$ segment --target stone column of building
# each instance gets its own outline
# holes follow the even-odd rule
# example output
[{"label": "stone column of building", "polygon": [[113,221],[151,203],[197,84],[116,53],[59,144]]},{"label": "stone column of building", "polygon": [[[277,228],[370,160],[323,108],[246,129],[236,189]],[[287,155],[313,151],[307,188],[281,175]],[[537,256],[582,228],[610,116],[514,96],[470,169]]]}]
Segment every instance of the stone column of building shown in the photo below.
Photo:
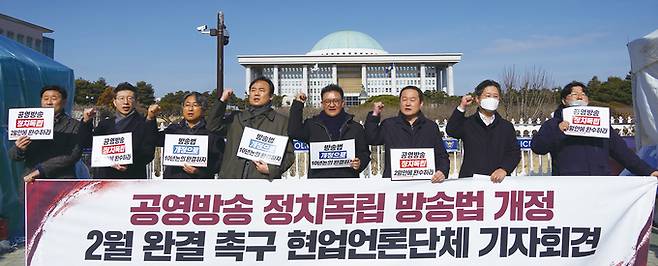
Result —
[{"label": "stone column of building", "polygon": [[332,83],[334,84],[338,84],[337,70],[337,66],[338,65],[334,64],[332,66],[332,79],[333,79]]},{"label": "stone column of building", "polygon": [[453,69],[452,65],[448,65],[447,70],[447,92],[450,96],[454,95],[454,86],[453,73]]},{"label": "stone column of building", "polygon": [[426,78],[426,68],[425,64],[420,64],[420,86],[421,91],[425,91],[426,86],[425,82]]},{"label": "stone column of building", "polygon": [[309,82],[308,67],[307,65],[303,65],[302,78],[303,78],[302,85],[302,91],[308,96],[310,95],[309,90]]},{"label": "stone column of building", "polygon": [[397,73],[395,64],[393,64],[391,70],[390,75],[391,73],[391,93],[397,93],[397,83],[396,79]]},{"label": "stone column of building", "polygon": [[274,95],[279,95],[279,67],[278,65],[274,65],[273,68],[272,82],[273,82],[275,88],[274,89]]},{"label": "stone column of building", "polygon": [[436,89],[437,91],[441,91],[442,89],[442,71],[439,65],[434,65],[436,74],[435,79],[436,79],[435,83],[436,85]]},{"label": "stone column of building", "polygon": [[249,90],[249,85],[251,81],[252,77],[251,68],[251,66],[246,66],[245,69],[245,92],[248,92]]},{"label": "stone column of building", "polygon": [[367,68],[366,64],[362,64],[361,66],[361,70],[362,86],[365,91],[367,87]]},{"label": "stone column of building", "polygon": [[441,66],[441,90],[446,92],[447,94],[447,72],[445,67],[443,66]]}]

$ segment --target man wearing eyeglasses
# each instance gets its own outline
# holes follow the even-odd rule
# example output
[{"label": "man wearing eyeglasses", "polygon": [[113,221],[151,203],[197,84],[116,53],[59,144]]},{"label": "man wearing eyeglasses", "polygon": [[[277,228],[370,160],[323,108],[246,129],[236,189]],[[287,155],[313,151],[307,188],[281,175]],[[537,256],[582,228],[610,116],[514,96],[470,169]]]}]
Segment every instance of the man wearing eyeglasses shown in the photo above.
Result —
[{"label": "man wearing eyeglasses", "polygon": [[207,167],[197,167],[185,164],[184,166],[167,166],[164,171],[163,178],[166,179],[213,179],[219,168],[224,147],[224,141],[223,137],[219,135],[219,132],[207,130],[204,114],[207,108],[207,98],[203,95],[197,92],[190,92],[183,97],[182,110],[183,119],[178,123],[172,123],[163,131],[159,133],[158,146],[164,146],[166,134],[199,135],[204,135],[208,136],[208,163]]},{"label": "man wearing eyeglasses", "polygon": [[611,126],[609,138],[598,138],[578,136],[570,136],[563,133],[569,128],[569,122],[563,119],[563,109],[570,107],[588,106],[589,102],[587,86],[581,82],[573,81],[566,85],[560,92],[561,102],[551,118],[543,123],[537,133],[533,135],[531,147],[534,153],[542,155],[551,154],[552,176],[605,176],[614,174],[610,166],[610,157],[634,174],[642,176],[658,176],[658,169],[653,169],[626,146],[625,142]]},{"label": "man wearing eyeglasses", "polygon": [[363,171],[370,161],[370,152],[367,144],[365,140],[365,132],[363,126],[353,120],[353,115],[348,113],[344,110],[345,105],[343,89],[339,85],[332,84],[325,87],[321,90],[322,110],[319,114],[307,119],[302,122],[304,104],[308,97],[302,92],[297,94],[290,109],[288,128],[288,135],[292,138],[308,143],[313,142],[323,142],[355,139],[355,151],[356,157],[351,159],[350,167],[322,169],[311,169],[308,174],[308,178],[359,178],[359,173]]},{"label": "man wearing eyeglasses", "polygon": [[[110,167],[99,168],[94,171],[94,178],[105,179],[144,179],[148,178],[146,172],[146,165],[153,160],[157,135],[157,127],[155,119],[160,107],[156,104],[149,106],[146,118],[140,114],[135,110],[136,88],[129,83],[125,82],[118,85],[113,91],[115,96],[113,102],[116,112],[114,117],[107,117],[98,123],[98,125],[92,130],[93,125],[92,120],[96,112],[93,108],[84,110],[83,119],[84,126],[93,136],[126,133],[132,133],[133,164],[129,165],[114,165]],[[87,147],[91,147],[91,139],[89,136],[85,141]]]}]

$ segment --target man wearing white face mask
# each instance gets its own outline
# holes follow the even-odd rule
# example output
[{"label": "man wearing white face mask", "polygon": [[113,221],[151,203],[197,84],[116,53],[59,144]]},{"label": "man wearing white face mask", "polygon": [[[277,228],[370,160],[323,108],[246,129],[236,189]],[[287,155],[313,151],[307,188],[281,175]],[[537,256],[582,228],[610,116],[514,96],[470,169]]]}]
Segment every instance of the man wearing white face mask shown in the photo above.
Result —
[{"label": "man wearing white face mask", "polygon": [[[500,85],[494,80],[484,80],[475,89],[475,98],[470,95],[463,96],[460,105],[455,109],[446,126],[446,131],[449,136],[462,140],[464,148],[464,157],[460,171],[459,177],[469,177],[475,174],[489,175],[492,182],[499,183],[516,168],[520,160],[520,148],[516,139],[516,133],[512,124],[508,121],[502,118],[497,111],[501,92]],[[465,113],[466,107],[474,102],[479,105],[476,113],[466,118]]]},{"label": "man wearing white face mask", "polygon": [[560,93],[562,102],[554,113],[552,118],[543,123],[540,129],[533,137],[531,145],[532,151],[541,155],[551,153],[552,163],[552,175],[557,176],[605,176],[613,174],[609,163],[609,157],[614,159],[634,174],[644,176],[652,175],[658,177],[658,172],[643,161],[627,147],[624,141],[614,129],[610,128],[610,138],[601,138],[568,136],[563,133],[569,126],[568,121],[563,121],[562,108],[577,106],[585,106],[589,103],[587,87],[582,83],[574,81],[566,85]]}]

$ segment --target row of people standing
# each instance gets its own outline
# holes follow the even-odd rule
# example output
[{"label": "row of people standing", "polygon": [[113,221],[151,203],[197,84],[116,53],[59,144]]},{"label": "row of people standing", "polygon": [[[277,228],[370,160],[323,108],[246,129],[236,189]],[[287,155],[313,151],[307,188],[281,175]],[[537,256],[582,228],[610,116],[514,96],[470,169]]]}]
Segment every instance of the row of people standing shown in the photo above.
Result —
[{"label": "row of people standing", "polygon": [[[298,94],[290,109],[289,136],[308,142],[333,141],[355,139],[357,158],[353,159],[352,171],[322,170],[311,170],[308,178],[325,177],[357,177],[370,159],[368,145],[385,145],[385,168],[382,176],[391,178],[391,149],[430,148],[434,151],[435,171],[432,182],[441,182],[446,179],[450,169],[450,161],[444,146],[442,135],[436,123],[426,117],[421,110],[424,103],[422,90],[414,86],[409,86],[402,89],[399,95],[399,111],[396,116],[382,120],[381,116],[384,106],[382,102],[375,102],[366,119],[365,128],[353,121],[353,115],[346,113],[342,89],[335,85],[330,85],[321,90],[322,110],[320,114],[301,122],[303,106],[307,96],[302,93]],[[461,104],[452,115],[448,124],[447,134],[464,140],[465,158],[460,171],[460,178],[477,174],[490,175],[493,182],[499,182],[515,169],[520,159],[520,151],[512,124],[501,118],[495,121],[495,107],[490,110],[481,109],[478,116],[464,117],[464,108],[473,101],[469,95],[463,99]],[[494,99],[499,99],[500,87],[494,81],[485,81],[476,88],[477,102],[480,103],[479,97]],[[484,113],[492,121],[485,124],[481,118]]]},{"label": "row of people standing", "polygon": [[[384,177],[391,177],[390,148],[431,148],[434,152],[436,170],[432,182],[443,182],[450,171],[450,162],[442,141],[442,134],[436,124],[422,114],[423,92],[415,86],[406,86],[399,93],[399,111],[396,116],[382,120],[381,116],[384,106],[381,102],[374,103],[372,111],[368,113],[364,127],[353,119],[353,115],[346,112],[343,89],[336,85],[330,85],[321,90],[322,112],[310,118],[303,120],[303,107],[307,97],[299,92],[292,104],[289,118],[272,109],[273,85],[269,79],[262,77],[250,82],[247,109],[226,114],[226,107],[233,90],[225,90],[216,104],[209,108],[205,96],[196,92],[185,96],[182,105],[183,121],[168,126],[163,132],[158,132],[155,120],[160,108],[157,104],[149,106],[145,117],[135,110],[136,88],[128,83],[121,83],[114,90],[115,114],[100,121],[97,126],[93,127],[94,108],[85,110],[81,122],[67,116],[63,109],[67,99],[66,91],[56,86],[45,86],[41,92],[41,106],[55,108],[55,136],[53,140],[31,140],[26,137],[19,138],[10,150],[10,158],[27,163],[23,179],[28,182],[38,178],[72,178],[74,173],[73,166],[80,157],[81,147],[91,147],[91,136],[124,133],[132,133],[134,161],[132,165],[118,165],[94,170],[94,177],[113,179],[146,178],[146,165],[153,160],[155,146],[163,146],[165,134],[207,135],[209,139],[209,165],[204,168],[189,166],[178,167],[167,166],[164,174],[164,178],[212,178],[218,172],[220,178],[278,179],[294,162],[292,138],[308,142],[336,141],[355,139],[355,156],[348,167],[332,169],[314,169],[309,171],[309,178],[338,177],[358,177],[370,161],[369,145],[384,145],[386,152]],[[485,80],[476,87],[473,95],[464,96],[447,123],[446,132],[449,136],[462,140],[464,147],[464,157],[459,176],[466,177],[476,174],[489,175],[493,182],[500,182],[516,168],[520,159],[520,151],[513,125],[496,112],[502,92],[498,83],[491,80]],[[561,119],[561,108],[587,104],[587,87],[581,83],[569,83],[561,92],[562,103],[555,112],[553,118],[544,123],[532,142],[532,150],[539,154],[552,153],[553,175],[611,175],[607,157],[612,157],[637,175],[658,175],[658,171],[652,169],[627,148],[617,133],[612,129],[610,139],[601,139],[565,136],[564,131],[569,124]],[[240,158],[236,154],[245,127],[290,137],[281,164],[275,165]],[[478,104],[476,113],[466,118],[465,109],[473,103]],[[205,118],[204,113],[209,109],[209,117]]]}]

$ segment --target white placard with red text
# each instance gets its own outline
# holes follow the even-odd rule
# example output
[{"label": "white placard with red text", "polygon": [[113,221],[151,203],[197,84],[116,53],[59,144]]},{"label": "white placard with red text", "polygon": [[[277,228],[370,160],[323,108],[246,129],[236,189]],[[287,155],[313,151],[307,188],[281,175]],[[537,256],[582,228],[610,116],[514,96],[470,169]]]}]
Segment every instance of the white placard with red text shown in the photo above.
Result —
[{"label": "white placard with red text", "polygon": [[31,140],[53,139],[54,135],[54,108],[16,108],[14,109],[9,109],[8,116],[8,140],[15,140],[22,136],[28,136]]},{"label": "white placard with red text", "polygon": [[603,107],[579,106],[581,107],[570,107],[562,109],[563,115],[563,121],[569,122],[569,127],[564,133],[571,136],[578,136],[602,138],[609,138],[610,130],[610,119],[609,108]]},{"label": "white placard with red text", "polygon": [[115,134],[98,136],[94,136],[92,144],[91,165],[93,167],[109,167],[115,165],[128,165],[133,163],[132,133],[123,133],[119,134]]},{"label": "white placard with red text", "polygon": [[410,149],[390,149],[391,155],[390,154],[391,162],[391,172],[392,180],[430,180],[435,172],[435,165],[434,150],[431,148],[412,148]]}]

